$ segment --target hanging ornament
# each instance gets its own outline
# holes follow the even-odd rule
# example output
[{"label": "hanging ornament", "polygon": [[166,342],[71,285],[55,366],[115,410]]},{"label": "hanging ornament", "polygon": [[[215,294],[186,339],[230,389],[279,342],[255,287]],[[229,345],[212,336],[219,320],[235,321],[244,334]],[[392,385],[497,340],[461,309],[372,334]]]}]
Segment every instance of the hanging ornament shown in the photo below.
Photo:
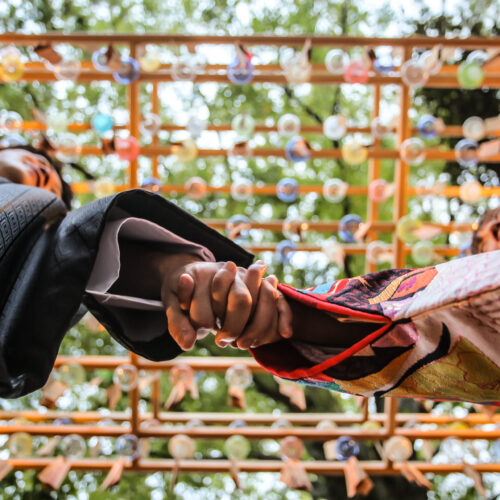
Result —
[{"label": "hanging ornament", "polygon": [[116,71],[122,68],[122,61],[120,56],[118,52],[114,50],[113,46],[109,45],[108,47],[102,48],[94,52],[92,56],[92,62],[96,70],[103,72],[110,71]]},{"label": "hanging ornament", "polygon": [[61,441],[60,446],[62,454],[67,458],[78,459],[84,457],[86,452],[86,442],[80,435],[76,434],[69,434],[64,437]]},{"label": "hanging ornament", "polygon": [[194,370],[189,365],[182,363],[178,363],[173,366],[170,372],[170,376],[173,386],[168,398],[164,406],[168,410],[178,405],[184,398],[188,391],[193,399],[198,399],[199,395],[198,389],[195,378]]},{"label": "hanging ornament", "polygon": [[140,153],[140,146],[136,138],[132,136],[128,136],[127,138],[115,138],[115,149],[116,153],[120,159],[130,162],[136,160]]},{"label": "hanging ornament", "polygon": [[244,391],[252,382],[252,374],[250,370],[247,366],[240,364],[236,364],[227,369],[225,377],[226,381],[229,386],[228,392],[230,405],[238,408],[245,409],[246,407]]},{"label": "hanging ornament", "polygon": [[466,119],[463,124],[462,127],[463,134],[465,138],[474,141],[478,141],[484,138],[486,134],[486,126],[485,121],[481,118],[477,116],[473,116]]},{"label": "hanging ornament", "polygon": [[441,46],[435,46],[433,49],[425,52],[421,55],[419,60],[425,72],[430,75],[435,75],[439,73],[443,65],[443,51]]},{"label": "hanging ornament", "polygon": [[363,61],[359,60],[354,60],[349,63],[346,67],[344,73],[344,80],[349,83],[356,83],[363,84],[367,82],[369,78],[369,73],[368,69]]},{"label": "hanging ornament", "polygon": [[125,434],[118,437],[115,444],[115,450],[118,455],[125,457],[131,460],[138,458],[140,454],[140,444],[139,440],[136,435],[130,434]]},{"label": "hanging ornament", "polygon": [[198,138],[201,134],[201,133],[207,129],[207,120],[201,118],[195,115],[191,115],[188,120],[186,127],[187,132],[188,131],[192,138]]},{"label": "hanging ornament", "polygon": [[5,148],[17,146],[22,146],[27,145],[27,141],[24,138],[24,137],[19,134],[9,134],[11,135],[5,137],[0,140],[0,148]]},{"label": "hanging ornament", "polygon": [[127,459],[126,456],[120,456],[120,458],[114,462],[104,480],[99,487],[97,491],[104,491],[120,482]]},{"label": "hanging ornament", "polygon": [[349,164],[353,166],[362,164],[368,157],[368,149],[362,144],[359,141],[355,140],[343,144],[341,149],[342,159]]},{"label": "hanging ornament", "polygon": [[10,435],[7,445],[9,450],[10,456],[13,458],[23,458],[28,457],[32,454],[33,446],[33,440],[30,434],[23,432],[16,432]]},{"label": "hanging ornament", "polygon": [[239,478],[239,469],[237,461],[246,459],[250,453],[251,448],[250,443],[246,438],[240,435],[233,435],[226,440],[224,444],[224,452],[230,461],[230,474],[237,488],[241,489]]},{"label": "hanging ornament", "polygon": [[138,62],[134,59],[130,57],[126,57],[121,60],[121,65],[117,70],[113,72],[113,77],[118,83],[125,84],[130,84],[134,82],[139,79],[140,73],[140,67]]},{"label": "hanging ornament", "polygon": [[391,128],[387,125],[383,123],[380,117],[377,117],[372,120],[371,127],[371,133],[373,138],[378,139],[379,139],[391,132]]},{"label": "hanging ornament", "polygon": [[475,181],[468,181],[460,185],[459,192],[460,199],[465,203],[469,204],[473,204],[478,202],[483,196],[482,191],[482,186],[479,182],[474,180]]},{"label": "hanging ornament", "polygon": [[14,82],[20,79],[24,72],[24,63],[22,60],[22,56],[19,50],[13,46],[9,46],[0,50],[0,80],[7,82]]},{"label": "hanging ornament", "polygon": [[52,67],[52,70],[55,76],[58,80],[67,81],[76,81],[80,75],[81,69],[81,62],[78,60],[64,59]]},{"label": "hanging ornament", "polygon": [[334,238],[336,237],[332,237],[325,241],[322,245],[322,252],[328,257],[329,261],[337,265],[338,267],[343,268],[345,261],[345,252],[343,246]]},{"label": "hanging ornament", "polygon": [[408,86],[416,88],[424,86],[428,79],[429,74],[419,60],[414,59],[405,62],[401,67],[401,78],[404,84]]},{"label": "hanging ornament", "polygon": [[139,127],[141,133],[145,134],[149,134],[153,136],[157,134],[161,128],[161,117],[154,113],[146,113],[140,123]]},{"label": "hanging ornament", "polygon": [[41,58],[44,59],[45,66],[48,68],[52,67],[62,61],[62,56],[53,48],[51,44],[39,44],[33,48],[34,52]]},{"label": "hanging ornament", "polygon": [[145,178],[144,179],[140,185],[141,189],[143,189],[147,191],[152,192],[158,193],[161,192],[161,188],[162,184],[160,180],[160,179],[150,176]]},{"label": "hanging ornament", "polygon": [[110,179],[105,177],[96,180],[91,187],[95,197],[99,199],[114,194],[115,188],[114,182]]},{"label": "hanging ornament", "polygon": [[113,382],[119,385],[120,389],[125,392],[131,391],[137,387],[138,379],[138,373],[137,369],[134,365],[128,364],[123,364],[116,368],[113,374]]},{"label": "hanging ornament", "polygon": [[348,498],[353,498],[359,495],[365,496],[370,493],[374,486],[373,482],[362,468],[360,463],[355,456],[350,456],[347,460],[345,468],[344,467],[347,494]]},{"label": "hanging ornament", "polygon": [[172,65],[171,70],[172,79],[175,81],[192,81],[195,79],[197,72],[195,61],[191,54],[178,57]]},{"label": "hanging ornament", "polygon": [[454,150],[456,159],[460,166],[467,168],[475,167],[479,161],[478,152],[478,148],[479,146],[477,142],[469,139],[461,139],[455,146]]},{"label": "hanging ornament", "polygon": [[228,161],[231,166],[236,169],[240,168],[245,169],[247,166],[247,157],[251,156],[253,153],[252,149],[248,140],[244,138],[236,138],[231,148],[227,150],[227,155]]},{"label": "hanging ornament", "polygon": [[58,380],[55,371],[52,371],[46,383],[42,388],[42,397],[40,401],[40,405],[46,407],[50,409],[55,408],[57,401],[64,393],[68,389],[68,385],[64,382],[60,380]]},{"label": "hanging ornament", "polygon": [[23,120],[20,114],[14,111],[5,111],[0,113],[0,128],[3,133],[8,133],[12,132],[21,131],[23,127]]},{"label": "hanging ornament", "polygon": [[331,49],[327,54],[325,58],[325,65],[327,70],[332,74],[336,75],[340,75],[344,74],[346,68],[349,63],[349,55],[344,51],[340,49]]},{"label": "hanging ornament", "polygon": [[342,138],[345,134],[347,130],[347,120],[345,116],[341,115],[331,115],[324,120],[323,125],[323,134],[328,138],[332,140],[338,140]]},{"label": "hanging ornament", "polygon": [[368,187],[368,195],[373,202],[379,203],[383,202],[390,198],[394,193],[394,184],[389,183],[383,179],[376,179],[371,181]]},{"label": "hanging ornament", "polygon": [[227,74],[230,81],[234,84],[246,84],[253,80],[254,76],[254,68],[251,62],[251,54],[241,45],[237,45],[235,58],[233,60],[227,67]]},{"label": "hanging ornament", "polygon": [[304,446],[302,442],[298,437],[290,436],[285,438],[281,441],[280,452],[281,457],[284,462],[281,472],[280,480],[284,483],[291,489],[311,490],[312,486],[305,469],[300,459],[304,451]]},{"label": "hanging ornament", "polygon": [[417,128],[420,135],[425,139],[431,139],[436,137],[436,136],[444,131],[444,123],[441,118],[436,118],[431,115],[423,115],[419,120],[417,124]]},{"label": "hanging ornament", "polygon": [[295,136],[300,133],[301,123],[299,117],[293,114],[288,113],[280,117],[277,124],[278,133],[282,136],[287,137]]},{"label": "hanging ornament", "polygon": [[286,203],[291,203],[295,201],[298,197],[299,193],[299,187],[298,183],[295,179],[289,178],[282,178],[278,183],[276,189],[277,198]]},{"label": "hanging ornament", "polygon": [[[334,439],[323,442],[323,449],[326,460],[337,460],[336,451],[336,441],[337,440]],[[317,429],[322,430],[336,429],[337,427],[336,423],[333,420],[326,419],[319,421],[316,427]]]},{"label": "hanging ornament", "polygon": [[170,454],[173,458],[178,460],[185,459],[190,459],[194,458],[195,453],[196,449],[196,444],[194,440],[188,436],[181,434],[177,434],[172,437],[169,441],[168,445],[168,449]]},{"label": "hanging ornament", "polygon": [[484,80],[484,70],[479,62],[473,61],[465,61],[460,64],[458,68],[457,74],[457,78],[459,83],[462,88],[467,89],[474,89],[479,88],[482,84]]},{"label": "hanging ornament", "polygon": [[480,144],[478,151],[478,160],[486,160],[489,158],[496,156],[500,154],[500,139],[494,139],[492,140],[485,141]]},{"label": "hanging ornament", "polygon": [[396,234],[400,240],[406,243],[414,244],[420,240],[426,240],[434,238],[441,233],[441,228],[429,224],[425,224],[418,219],[413,218],[407,215],[400,218],[396,225]]},{"label": "hanging ornament", "polygon": [[69,121],[65,113],[61,112],[53,112],[47,115],[47,119],[46,126],[47,124],[47,129],[53,132],[57,133],[61,133],[66,131],[69,125]]},{"label": "hanging ornament", "polygon": [[56,491],[59,489],[72,466],[66,458],[62,456],[58,456],[51,461],[38,475],[38,479],[43,486]]},{"label": "hanging ornament", "polygon": [[243,202],[248,200],[252,196],[253,190],[253,183],[248,179],[241,178],[231,184],[231,196],[237,201]]},{"label": "hanging ornament", "polygon": [[384,443],[384,454],[387,459],[393,462],[400,463],[409,460],[413,453],[413,446],[411,441],[407,438],[403,436],[393,436]]},{"label": "hanging ornament", "polygon": [[323,195],[327,201],[333,203],[337,203],[342,201],[346,196],[349,185],[345,182],[340,179],[334,178],[326,180],[323,186]]},{"label": "hanging ornament", "polygon": [[312,71],[311,58],[311,41],[307,39],[300,53],[296,53],[289,59],[283,63],[284,74],[287,81],[292,84],[302,84],[310,81]]},{"label": "hanging ornament", "polygon": [[400,147],[400,156],[401,160],[402,160],[410,165],[415,166],[420,165],[424,160],[426,155],[425,146],[424,142],[419,138],[414,137],[405,140]]},{"label": "hanging ornament", "polygon": [[391,52],[385,52],[381,55],[378,55],[373,62],[373,67],[376,72],[382,75],[387,75],[394,71],[395,67],[395,63]]},{"label": "hanging ornament", "polygon": [[206,195],[207,191],[207,184],[205,180],[199,177],[193,177],[186,182],[185,187],[186,194],[190,199],[195,200],[200,200]]},{"label": "hanging ornament", "polygon": [[278,384],[280,393],[288,398],[291,404],[301,411],[305,411],[307,407],[304,390],[300,385],[294,382],[279,378],[275,376],[274,378]]},{"label": "hanging ornament", "polygon": [[282,228],[282,232],[287,239],[294,241],[302,241],[306,232],[308,231],[309,225],[303,218],[297,217],[289,218],[284,220]]},{"label": "hanging ornament", "polygon": [[283,240],[279,242],[276,248],[276,256],[280,262],[286,264],[290,262],[293,256],[297,250],[296,244],[292,241],[287,240]]},{"label": "hanging ornament", "polygon": [[229,218],[226,224],[226,233],[229,238],[233,240],[243,239],[247,239],[249,236],[249,231],[251,228],[251,224],[250,220],[247,216],[243,215],[236,214]]},{"label": "hanging ornament", "polygon": [[342,436],[337,439],[336,445],[337,449],[337,456],[338,460],[347,460],[349,457],[358,455],[360,450],[358,442],[353,438],[349,436]]},{"label": "hanging ornament", "polygon": [[79,160],[82,150],[82,146],[79,144],[77,136],[70,134],[66,134],[62,135],[58,135],[57,140],[57,145],[55,155],[58,160],[64,163],[75,163]]},{"label": "hanging ornament", "polygon": [[354,243],[357,241],[355,235],[359,229],[362,223],[362,219],[359,215],[353,214],[350,214],[343,216],[339,223],[338,234],[342,241],[349,243]]},{"label": "hanging ornament", "polygon": [[296,136],[289,140],[285,148],[285,154],[286,158],[293,162],[297,162],[304,161],[310,158],[311,154],[311,148],[307,140],[300,136]]},{"label": "hanging ornament", "polygon": [[368,244],[366,250],[366,258],[369,263],[374,264],[380,264],[386,262],[392,262],[392,258],[391,245],[381,241],[373,241]]},{"label": "hanging ornament", "polygon": [[86,372],[84,368],[79,364],[73,363],[68,363],[60,366],[55,373],[56,379],[64,383],[69,387],[80,385],[86,382]]},{"label": "hanging ornament", "polygon": [[144,54],[140,57],[138,61],[141,69],[147,72],[153,72],[158,70],[161,66],[161,61],[159,52],[157,48],[147,48]]},{"label": "hanging ornament", "polygon": [[241,113],[243,114],[236,115],[232,120],[231,124],[232,130],[236,132],[240,136],[249,138],[253,134],[255,127],[255,120],[252,116],[245,113]]},{"label": "hanging ornament", "polygon": [[114,125],[114,121],[111,116],[103,113],[98,113],[92,118],[91,123],[92,128],[100,135],[102,135],[112,129]]},{"label": "hanging ornament", "polygon": [[197,158],[198,154],[198,149],[195,141],[191,139],[186,139],[180,142],[171,142],[171,151],[177,158],[177,159],[183,163],[187,163]]},{"label": "hanging ornament", "polygon": [[418,241],[412,248],[412,257],[416,264],[420,266],[430,266],[435,259],[435,252],[433,243],[429,241]]}]

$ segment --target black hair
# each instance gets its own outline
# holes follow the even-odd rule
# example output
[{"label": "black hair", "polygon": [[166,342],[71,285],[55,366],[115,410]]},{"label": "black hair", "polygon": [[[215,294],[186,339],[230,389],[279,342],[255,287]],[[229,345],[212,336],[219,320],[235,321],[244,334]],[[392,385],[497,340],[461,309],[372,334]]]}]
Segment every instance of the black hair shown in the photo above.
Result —
[{"label": "black hair", "polygon": [[500,207],[487,211],[480,220],[476,229],[473,234],[471,246],[471,253],[475,254],[479,253],[479,248],[481,243],[481,239],[478,234],[481,229],[487,224],[494,220],[498,219],[500,216]]}]

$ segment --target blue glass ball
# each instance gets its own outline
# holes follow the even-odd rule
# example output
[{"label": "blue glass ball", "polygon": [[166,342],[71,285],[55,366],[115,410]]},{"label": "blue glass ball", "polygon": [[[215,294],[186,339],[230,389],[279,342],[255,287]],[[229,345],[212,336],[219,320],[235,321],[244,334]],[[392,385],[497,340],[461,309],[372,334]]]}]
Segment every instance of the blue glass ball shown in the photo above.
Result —
[{"label": "blue glass ball", "polygon": [[235,84],[244,84],[248,83],[253,80],[254,74],[254,68],[249,60],[242,61],[237,57],[228,65],[227,69],[228,77],[231,82]]},{"label": "blue glass ball", "polygon": [[157,178],[150,176],[146,177],[145,177],[141,185],[141,188],[148,191],[153,192],[159,192],[161,189],[161,181]]},{"label": "blue glass ball", "polygon": [[226,233],[229,238],[234,240],[237,239],[247,239],[249,236],[249,230],[251,226],[250,220],[246,215],[236,214],[229,218],[226,224]]},{"label": "blue glass ball", "polygon": [[298,183],[295,179],[289,178],[283,178],[278,182],[277,187],[277,197],[282,201],[288,203],[294,202],[297,198],[299,193],[299,187]]},{"label": "blue glass ball", "polygon": [[100,135],[105,133],[113,128],[114,122],[113,118],[109,115],[101,113],[98,113],[92,118],[91,123],[93,129]]},{"label": "blue glass ball", "polygon": [[373,67],[378,74],[386,75],[395,70],[395,66],[394,61],[390,55],[385,56],[377,57],[373,63]]},{"label": "blue glass ball", "polygon": [[285,154],[286,158],[293,162],[297,162],[304,161],[310,158],[311,154],[311,149],[309,145],[303,137],[297,136],[289,140],[285,148]]},{"label": "blue glass ball", "polygon": [[132,83],[138,79],[140,74],[140,66],[138,62],[134,59],[130,57],[126,57],[121,59],[121,66],[119,70],[113,72],[113,76],[115,80],[119,83],[124,84],[128,84]]},{"label": "blue glass ball", "polygon": [[283,263],[289,263],[297,248],[296,244],[294,242],[287,240],[283,240],[277,245],[276,249],[276,253],[279,259]]},{"label": "blue glass ball", "polygon": [[349,457],[358,455],[360,450],[359,445],[355,439],[349,436],[342,436],[336,441],[336,446],[337,458],[340,460],[347,460]]},{"label": "blue glass ball", "polygon": [[417,124],[417,128],[419,133],[423,138],[428,139],[433,138],[437,136],[436,123],[436,118],[430,115],[423,115],[419,120]]},{"label": "blue glass ball", "polygon": [[109,48],[105,47],[93,52],[92,57],[92,61],[93,65],[96,70],[104,72],[108,70],[108,64],[109,60],[107,54]]},{"label": "blue glass ball", "polygon": [[357,230],[362,222],[362,219],[359,215],[353,214],[346,215],[340,220],[338,232],[339,237],[345,242],[350,243],[355,243],[356,241],[354,235]]}]

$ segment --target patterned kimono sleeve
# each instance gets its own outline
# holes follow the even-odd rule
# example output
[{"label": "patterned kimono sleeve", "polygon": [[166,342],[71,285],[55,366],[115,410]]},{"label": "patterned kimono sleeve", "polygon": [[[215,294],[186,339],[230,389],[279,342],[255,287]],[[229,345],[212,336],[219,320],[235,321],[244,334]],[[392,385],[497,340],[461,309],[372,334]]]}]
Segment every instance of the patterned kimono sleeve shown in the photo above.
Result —
[{"label": "patterned kimono sleeve", "polygon": [[[292,304],[297,301],[303,306],[320,310],[332,317],[331,343],[322,346],[304,339],[310,334],[300,336],[301,340],[286,340],[251,350],[255,359],[269,371],[282,378],[364,396],[389,396],[471,401],[481,403],[497,403],[500,399],[500,250],[447,262],[436,266],[413,270],[389,270],[301,290],[285,285],[278,286]],[[335,329],[339,322],[370,323],[372,327],[363,338],[357,337],[350,346],[340,348],[335,345]],[[314,324],[311,324],[311,338],[315,335]]]}]

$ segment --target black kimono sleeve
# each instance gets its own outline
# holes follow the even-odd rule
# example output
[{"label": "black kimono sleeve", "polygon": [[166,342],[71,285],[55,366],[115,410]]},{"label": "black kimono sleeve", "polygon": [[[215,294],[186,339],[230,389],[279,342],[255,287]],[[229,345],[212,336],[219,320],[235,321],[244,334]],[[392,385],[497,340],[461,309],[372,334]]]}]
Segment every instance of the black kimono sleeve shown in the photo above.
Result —
[{"label": "black kimono sleeve", "polygon": [[[96,257],[103,228],[108,221],[129,216],[151,221],[186,239],[205,246],[211,250],[217,260],[231,260],[240,266],[248,267],[254,258],[251,254],[162,197],[142,190],[131,190],[98,200],[68,214],[61,200],[47,190],[9,183],[0,178],[0,397],[19,397],[43,386],[52,368],[62,339],[73,323],[83,302],[108,330],[114,338],[131,351],[154,361],[171,359],[182,351],[171,338],[165,318],[165,333],[147,341],[130,340],[124,334],[123,329],[113,310],[96,302],[85,290]],[[159,313],[144,311],[145,315]]]}]

